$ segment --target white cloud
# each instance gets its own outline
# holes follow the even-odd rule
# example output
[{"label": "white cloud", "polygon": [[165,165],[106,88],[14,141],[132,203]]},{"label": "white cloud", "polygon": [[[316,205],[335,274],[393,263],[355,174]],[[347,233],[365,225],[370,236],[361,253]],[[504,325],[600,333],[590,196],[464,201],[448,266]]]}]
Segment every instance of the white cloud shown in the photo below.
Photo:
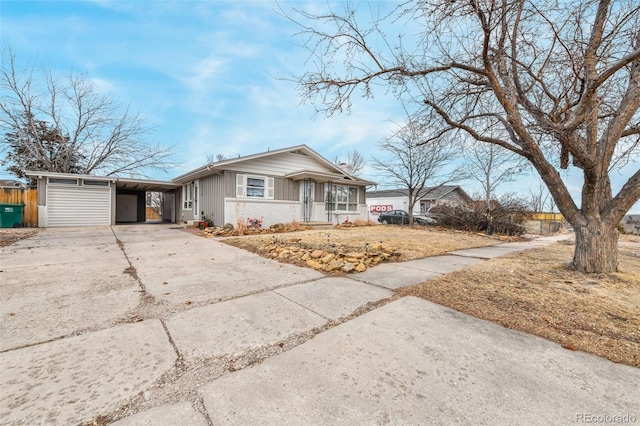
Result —
[{"label": "white cloud", "polygon": [[226,59],[218,57],[209,56],[191,65],[191,69],[187,73],[188,75],[182,79],[193,92],[209,91],[212,85],[214,77],[222,73],[225,69],[229,61]]},{"label": "white cloud", "polygon": [[[304,73],[312,65],[305,62],[309,52],[297,45],[304,40],[292,37],[300,28],[276,13],[278,5],[271,1],[133,1],[93,0],[93,2],[41,2],[38,7],[21,7],[25,2],[8,2],[3,8],[1,35],[4,45],[8,39],[25,63],[36,58],[62,73],[72,70],[85,72],[100,92],[115,93],[124,105],[129,104],[151,120],[156,129],[152,136],[155,141],[180,145],[180,159],[189,170],[205,163],[207,154],[244,155],[304,143],[330,160],[337,156],[343,159],[352,148],[360,151],[369,162],[372,154],[381,155],[375,144],[395,128],[391,120],[402,123],[404,115],[397,99],[378,88],[373,100],[364,99],[356,92],[351,115],[339,114],[327,119],[314,114],[314,105],[301,105],[293,82],[277,79]],[[288,12],[293,8],[320,14],[331,8],[338,13],[343,9],[345,2],[296,1],[279,3]],[[375,18],[378,8],[388,10],[398,4],[393,2],[355,3],[367,22]],[[574,197],[580,198],[581,176],[563,176]],[[390,34],[397,29],[411,37],[418,32],[414,22],[396,22]],[[619,174],[611,175],[615,192],[633,172],[634,168],[626,168]],[[509,187],[525,194],[537,180],[528,177]],[[371,167],[367,167],[364,174],[373,174]],[[633,208],[639,213],[640,203]]]}]

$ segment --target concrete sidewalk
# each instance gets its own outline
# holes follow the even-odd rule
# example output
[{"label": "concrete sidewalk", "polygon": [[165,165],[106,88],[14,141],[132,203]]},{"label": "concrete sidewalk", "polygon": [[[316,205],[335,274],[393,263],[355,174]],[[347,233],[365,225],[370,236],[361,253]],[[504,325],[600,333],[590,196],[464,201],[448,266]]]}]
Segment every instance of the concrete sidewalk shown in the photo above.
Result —
[{"label": "concrete sidewalk", "polygon": [[639,418],[640,370],[566,350],[547,341],[454,312],[421,299],[403,298],[380,307],[394,294],[390,289],[410,285],[502,254],[546,244],[554,240],[506,244],[398,264],[384,264],[360,274],[342,278],[327,277],[309,269],[281,264],[209,239],[203,239],[166,226],[121,226],[88,230],[45,230],[35,237],[0,250],[2,264],[0,380],[0,424],[84,424],[103,416],[121,418],[117,425],[171,424],[451,424],[557,424],[572,423],[578,413],[632,414]]},{"label": "concrete sidewalk", "polygon": [[557,344],[471,317],[418,298],[405,297],[321,334],[310,341],[255,367],[230,374],[202,388],[206,410],[214,425],[271,425],[294,424],[317,425],[358,425],[381,424],[416,425],[434,424],[493,425],[550,425],[573,424],[581,413],[640,416],[640,370],[583,353],[567,351]]},{"label": "concrete sidewalk", "polygon": [[426,258],[405,262],[381,264],[362,273],[352,276],[356,280],[392,289],[411,286],[439,276],[480,262],[487,259],[491,259],[513,253],[547,245],[570,238],[568,235],[557,235],[540,238],[525,242],[506,243],[497,245],[470,249],[453,251],[445,255]]}]

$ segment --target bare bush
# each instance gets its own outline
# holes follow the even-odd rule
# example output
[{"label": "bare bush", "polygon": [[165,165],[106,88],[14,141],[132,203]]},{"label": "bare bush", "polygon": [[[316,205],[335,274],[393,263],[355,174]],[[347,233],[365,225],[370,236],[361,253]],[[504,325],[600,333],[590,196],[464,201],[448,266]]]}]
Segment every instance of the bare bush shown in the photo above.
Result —
[{"label": "bare bush", "polygon": [[431,213],[437,218],[439,226],[460,230],[474,232],[488,232],[490,225],[493,233],[504,235],[523,235],[526,231],[524,224],[530,215],[525,202],[516,196],[510,195],[502,197],[498,202],[492,203],[494,208],[491,210],[487,210],[484,203],[474,203],[471,208],[460,206],[437,206],[431,209]]}]

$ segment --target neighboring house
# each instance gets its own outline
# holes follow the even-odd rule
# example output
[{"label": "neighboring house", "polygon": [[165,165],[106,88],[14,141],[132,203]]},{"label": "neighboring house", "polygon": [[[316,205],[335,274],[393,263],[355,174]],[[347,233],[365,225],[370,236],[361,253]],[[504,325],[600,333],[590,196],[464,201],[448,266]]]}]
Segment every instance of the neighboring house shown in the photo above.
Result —
[{"label": "neighboring house", "polygon": [[623,226],[625,233],[629,234],[640,235],[640,214],[630,214],[625,216],[621,222],[622,227]]},{"label": "neighboring house", "polygon": [[[466,206],[473,201],[468,195],[460,186],[454,185],[440,185],[442,186],[424,188],[419,194],[418,200],[414,206],[413,211],[414,215],[426,214],[434,207],[444,205],[459,205]],[[381,212],[393,210],[409,210],[409,199],[406,189],[394,189],[392,190],[367,191],[366,196],[368,209],[371,215],[377,216]]]},{"label": "neighboring house", "polygon": [[261,220],[263,226],[294,221],[305,222],[328,222],[335,223],[367,217],[365,196],[366,186],[372,183],[356,177],[321,156],[304,144],[293,147],[211,163],[179,176],[171,181],[154,181],[137,179],[42,172],[26,172],[37,180],[38,194],[38,218],[40,227],[106,225],[146,221],[146,192],[162,192],[162,221],[188,223],[204,220],[204,215],[216,225],[246,223],[249,218]]},{"label": "neighboring house", "polygon": [[0,179],[0,188],[26,188],[27,186],[25,183],[17,180],[7,179]]},{"label": "neighboring house", "polygon": [[211,163],[177,177],[172,181],[182,185],[179,191],[175,191],[177,219],[187,222],[203,220],[203,214],[216,225],[246,223],[249,218],[262,219],[263,226],[294,221],[305,222],[328,222],[335,223],[367,217],[365,196],[366,186],[372,183],[356,177],[321,156],[304,144],[293,147]]}]

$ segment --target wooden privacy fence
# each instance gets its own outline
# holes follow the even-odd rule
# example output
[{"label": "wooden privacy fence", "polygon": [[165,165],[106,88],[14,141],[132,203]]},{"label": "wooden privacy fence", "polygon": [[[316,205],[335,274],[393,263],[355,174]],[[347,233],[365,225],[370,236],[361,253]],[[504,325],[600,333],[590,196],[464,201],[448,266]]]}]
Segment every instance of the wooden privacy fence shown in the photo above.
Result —
[{"label": "wooden privacy fence", "polygon": [[563,215],[559,213],[533,213],[530,220],[525,225],[528,232],[543,235],[556,233],[565,228],[565,221]]},{"label": "wooden privacy fence", "polygon": [[37,189],[9,188],[0,188],[0,204],[24,204],[23,213],[23,223],[25,227],[38,227],[37,195]]}]

